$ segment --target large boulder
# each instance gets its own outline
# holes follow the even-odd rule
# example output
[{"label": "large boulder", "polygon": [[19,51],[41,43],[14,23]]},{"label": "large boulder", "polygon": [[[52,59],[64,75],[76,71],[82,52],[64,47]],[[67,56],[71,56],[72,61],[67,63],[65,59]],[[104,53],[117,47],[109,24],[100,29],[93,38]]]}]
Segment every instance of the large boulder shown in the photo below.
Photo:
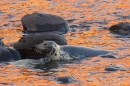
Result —
[{"label": "large boulder", "polygon": [[29,14],[28,14],[22,17],[21,21],[22,21],[23,28],[23,32],[25,33],[29,33],[42,32],[49,32],[56,31],[64,33],[68,32],[69,28],[67,21],[66,21],[62,18],[58,16],[50,14],[48,14],[33,12],[35,13]]},{"label": "large boulder", "polygon": [[4,47],[0,47],[0,61],[13,61],[20,60],[21,59],[19,54],[16,50],[9,48]]},{"label": "large boulder", "polygon": [[48,41],[55,41],[57,44],[62,45],[66,45],[67,43],[67,41],[63,34],[62,34],[59,32],[45,32],[41,33],[35,33],[27,35],[24,35],[24,36],[20,38],[18,42],[14,44],[14,49],[16,49],[20,54],[22,59],[27,59],[25,58],[34,59],[39,59],[44,57],[45,56],[37,53],[36,53],[34,49],[35,45],[39,44],[43,42],[45,41],[43,40]]},{"label": "large boulder", "polygon": [[110,27],[108,30],[112,33],[119,35],[130,35],[130,23],[128,22],[121,22],[117,24]]}]

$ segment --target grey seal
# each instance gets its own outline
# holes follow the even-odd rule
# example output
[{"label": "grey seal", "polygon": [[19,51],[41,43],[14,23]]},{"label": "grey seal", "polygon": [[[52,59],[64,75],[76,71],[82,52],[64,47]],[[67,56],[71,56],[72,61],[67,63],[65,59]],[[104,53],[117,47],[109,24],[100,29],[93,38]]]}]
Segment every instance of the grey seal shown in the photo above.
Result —
[{"label": "grey seal", "polygon": [[45,53],[46,53],[47,58],[48,57],[50,57],[51,60],[66,60],[73,59],[77,59],[85,57],[91,57],[100,55],[104,54],[107,54],[111,51],[102,50],[98,50],[84,47],[80,46],[76,46],[66,45],[61,46],[57,45],[54,41],[46,41],[44,42],[39,44],[35,46],[35,49],[37,53],[42,53],[40,54]]}]

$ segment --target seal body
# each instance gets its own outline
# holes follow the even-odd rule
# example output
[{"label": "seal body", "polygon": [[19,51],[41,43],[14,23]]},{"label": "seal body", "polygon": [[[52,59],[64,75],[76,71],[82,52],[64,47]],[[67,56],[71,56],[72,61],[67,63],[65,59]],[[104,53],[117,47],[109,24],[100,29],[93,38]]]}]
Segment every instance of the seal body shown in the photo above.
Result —
[{"label": "seal body", "polygon": [[106,54],[110,52],[111,51],[99,50],[93,49],[84,47],[76,46],[72,46],[68,45],[60,46],[55,43],[56,42],[50,41],[46,41],[36,46],[35,49],[37,52],[43,54],[41,53],[46,53],[46,56],[50,57],[51,60],[62,60],[73,59],[77,59],[85,57],[90,57],[97,56],[102,54]]}]

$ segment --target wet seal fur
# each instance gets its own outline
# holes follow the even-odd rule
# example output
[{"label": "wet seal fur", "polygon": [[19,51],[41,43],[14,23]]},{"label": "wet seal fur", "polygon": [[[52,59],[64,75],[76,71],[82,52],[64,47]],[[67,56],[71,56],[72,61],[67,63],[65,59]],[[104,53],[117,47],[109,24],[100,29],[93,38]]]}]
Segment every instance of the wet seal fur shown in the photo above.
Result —
[{"label": "wet seal fur", "polygon": [[56,42],[50,41],[46,41],[44,42],[40,44],[39,44],[36,46],[35,47],[36,52],[42,54],[42,53],[46,53],[46,56],[50,57],[51,60],[66,60],[73,59],[77,59],[85,57],[91,57],[100,55],[104,54],[107,54],[111,51],[99,50],[93,49],[84,47],[76,46],[72,46],[68,45],[60,46],[55,43]]}]

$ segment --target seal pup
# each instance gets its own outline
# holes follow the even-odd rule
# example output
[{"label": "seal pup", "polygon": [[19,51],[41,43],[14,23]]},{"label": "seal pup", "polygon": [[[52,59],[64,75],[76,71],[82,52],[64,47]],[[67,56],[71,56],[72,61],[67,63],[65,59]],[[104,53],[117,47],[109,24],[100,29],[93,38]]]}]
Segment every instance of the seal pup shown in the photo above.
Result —
[{"label": "seal pup", "polygon": [[75,46],[67,45],[61,46],[57,45],[54,41],[46,41],[44,42],[39,44],[35,46],[35,50],[36,52],[41,54],[44,53],[45,53],[48,58],[49,56],[51,60],[66,60],[73,59],[77,59],[85,57],[91,57],[100,55],[109,53],[111,51],[99,50],[93,49],[79,46]]}]

